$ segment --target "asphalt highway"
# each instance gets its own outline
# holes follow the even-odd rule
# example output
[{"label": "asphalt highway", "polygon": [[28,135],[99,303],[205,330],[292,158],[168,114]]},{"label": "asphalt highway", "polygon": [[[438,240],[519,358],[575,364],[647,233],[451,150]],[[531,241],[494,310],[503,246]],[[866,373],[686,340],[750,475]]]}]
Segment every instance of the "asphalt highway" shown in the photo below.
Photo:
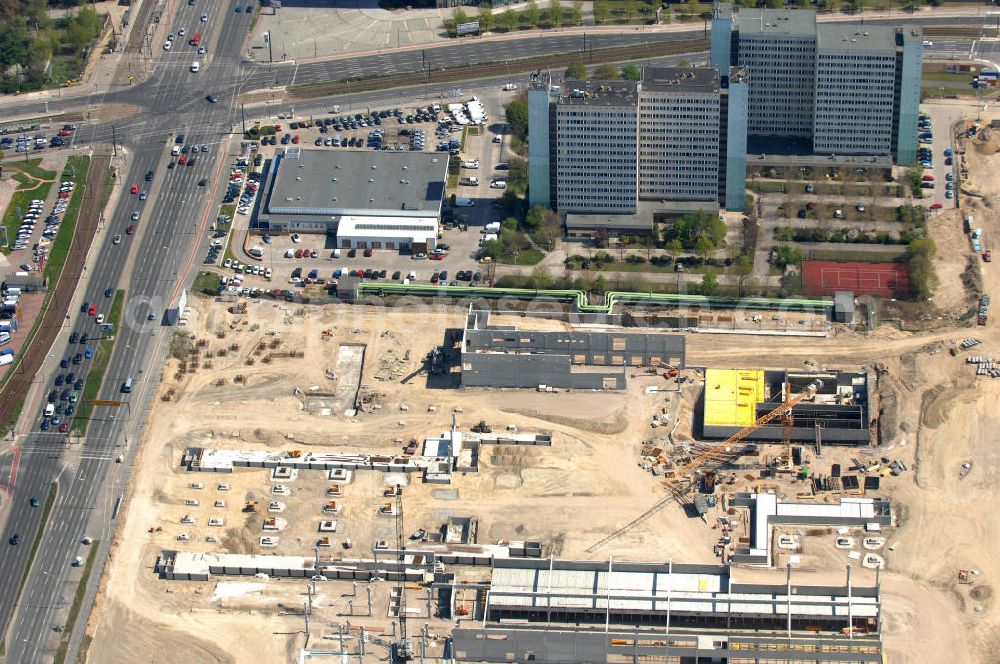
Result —
[{"label": "asphalt highway", "polygon": [[[97,304],[103,314],[111,307],[103,292],[109,287],[126,289],[127,299],[100,397],[126,401],[121,409],[97,408],[83,443],[66,446],[65,436],[37,430],[40,413],[34,416],[34,431],[23,442],[15,491],[5,529],[6,538],[16,532],[22,536],[22,545],[10,546],[0,560],[0,623],[7,625],[41,512],[27,504],[32,495],[45,499],[51,482],[59,477],[59,494],[6,640],[8,662],[39,662],[51,659],[61,635],[52,628],[63,623],[79,581],[80,570],[72,565],[75,556],[87,556],[84,536],[102,540],[97,569],[102,567],[113,526],[109,515],[124,484],[136,447],[125,446],[126,428],[140,425],[144,402],[151,394],[159,377],[158,367],[169,336],[158,324],[165,309],[176,304],[177,292],[209,221],[209,201],[218,198],[215,189],[224,160],[223,148],[231,124],[232,104],[242,82],[238,54],[251,17],[210,8],[208,26],[222,22],[215,40],[212,61],[237,63],[234,67],[209,64],[197,75],[188,71],[194,49],[186,46],[161,58],[146,84],[134,87],[132,102],[144,108],[136,125],[116,129],[124,161],[118,163],[119,204],[97,238],[87,274],[88,282],[81,300]],[[184,133],[188,144],[207,144],[210,151],[200,154],[194,166],[167,167],[175,133]],[[70,311],[70,322],[57,343],[55,355],[61,358],[71,330],[97,335],[96,322],[77,308]],[[177,20],[195,27],[203,7],[180,6]],[[96,125],[79,142],[103,141],[106,129]],[[133,183],[151,190],[146,202],[128,193]],[[129,376],[136,382],[131,394],[121,394],[121,385]],[[220,104],[210,104],[204,98],[211,92],[220,96]],[[76,627],[81,631],[89,608],[86,604]],[[137,233],[128,237],[124,229],[135,222]],[[153,183],[144,182],[144,174],[153,169]],[[109,241],[117,233],[123,237],[120,246]],[[140,211],[140,221],[131,221],[133,211]],[[210,186],[198,187],[201,178],[207,178]],[[124,453],[123,464],[114,460]]]},{"label": "asphalt highway", "polygon": [[[22,441],[18,475],[4,530],[4,555],[0,556],[0,624],[6,625],[6,662],[40,662],[50,659],[61,635],[52,628],[63,623],[81,574],[71,563],[77,555],[87,557],[83,536],[101,539],[101,551],[71,643],[78,643],[114,528],[110,513],[128,478],[136,447],[126,443],[135,437],[156,384],[171,331],[157,324],[165,309],[174,306],[181,286],[190,278],[192,261],[200,260],[218,196],[216,189],[226,162],[226,148],[240,140],[230,130],[241,118],[237,101],[242,93],[262,88],[443,67],[635,43],[639,59],[642,43],[704,36],[700,24],[688,32],[604,35],[573,34],[494,41],[477,40],[412,51],[397,51],[322,62],[267,64],[244,60],[244,41],[252,16],[233,12],[233,4],[196,1],[194,7],[180,2],[171,26],[199,30],[210,45],[207,56],[198,56],[182,37],[168,53],[154,42],[154,65],[146,82],[100,94],[77,96],[67,93],[59,102],[68,112],[109,103],[133,104],[140,112],[113,124],[83,123],[75,140],[79,144],[105,145],[117,139],[119,201],[94,243],[81,301],[99,304],[106,314],[105,288],[126,289],[126,305],[100,398],[125,400],[123,409],[97,409],[84,442],[68,444],[63,435],[38,430],[40,412],[33,413],[33,431]],[[51,482],[59,479],[59,494],[15,616],[13,602],[43,510],[29,507],[31,495],[44,500]],[[177,133],[185,133],[186,143],[210,146],[193,165],[168,168],[169,152]],[[52,353],[57,358],[67,353],[67,337],[72,330],[96,332],[95,321],[75,308]],[[45,101],[0,101],[0,118],[49,113]],[[937,25],[980,23],[981,17],[921,18],[915,21]],[[48,393],[55,370],[47,365],[39,375],[38,394]],[[133,182],[150,191],[145,202],[127,192]],[[141,211],[135,236],[126,236],[125,231],[135,210]],[[130,376],[136,382],[132,394],[121,394],[120,385]],[[5,539],[15,532],[23,538],[20,546],[7,545]],[[195,75],[188,68],[197,58],[203,69]],[[152,184],[142,180],[148,169],[156,172]],[[122,234],[120,246],[109,241],[114,234]],[[220,98],[215,105],[205,100],[210,93]],[[207,24],[198,21],[203,10],[209,13]],[[40,411],[41,398],[29,402]],[[196,185],[204,177],[210,186]]]}]

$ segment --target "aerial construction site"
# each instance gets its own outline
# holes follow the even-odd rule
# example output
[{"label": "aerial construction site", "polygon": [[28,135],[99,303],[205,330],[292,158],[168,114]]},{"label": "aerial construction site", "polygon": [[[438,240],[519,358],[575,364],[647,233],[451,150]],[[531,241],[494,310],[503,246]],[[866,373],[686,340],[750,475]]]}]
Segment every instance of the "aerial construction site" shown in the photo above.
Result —
[{"label": "aerial construction site", "polygon": [[[964,651],[972,662],[985,626],[971,619],[991,616],[991,558],[983,552],[988,525],[967,509],[989,490],[993,390],[975,381],[955,333],[859,332],[831,323],[825,337],[690,334],[596,326],[456,306],[380,308],[264,301],[193,300],[184,332],[176,334],[160,385],[90,632],[92,657],[122,662],[144,651],[207,661],[280,660],[333,652],[365,661],[424,657],[426,661],[606,661],[680,661],[708,651],[734,662],[762,661],[782,651],[782,661],[882,661],[938,661]],[[483,386],[486,376],[509,382],[516,375],[534,387]],[[552,367],[566,361],[558,342],[578,349],[566,372]],[[547,385],[528,378],[540,366],[554,378]],[[481,370],[506,358],[517,371]],[[597,386],[566,387],[596,375]]]}]

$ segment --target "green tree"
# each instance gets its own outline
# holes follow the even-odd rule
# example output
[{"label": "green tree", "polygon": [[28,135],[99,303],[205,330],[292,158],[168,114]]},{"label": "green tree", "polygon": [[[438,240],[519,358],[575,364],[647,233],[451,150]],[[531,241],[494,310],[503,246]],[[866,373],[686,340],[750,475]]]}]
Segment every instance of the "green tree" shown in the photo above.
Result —
[{"label": "green tree", "polygon": [[608,20],[609,12],[608,4],[603,0],[595,0],[593,4],[593,12],[595,23],[602,24]]},{"label": "green tree", "polygon": [[797,265],[801,263],[803,257],[800,249],[796,247],[792,247],[788,245],[780,245],[774,249],[774,253],[771,261],[774,266],[782,270],[789,265]]},{"label": "green tree", "polygon": [[667,239],[678,239],[686,250],[691,250],[695,248],[695,244],[699,238],[707,238],[712,245],[713,250],[723,242],[727,231],[726,224],[716,215],[700,212],[693,215],[689,215],[679,218],[667,235]]},{"label": "green tree", "polygon": [[495,24],[493,12],[492,8],[489,2],[482,2],[479,6],[478,20],[480,25],[480,32],[486,32],[491,30]]},{"label": "green tree", "polygon": [[627,64],[622,70],[622,75],[626,80],[635,81],[641,80],[641,69],[637,66],[633,64]]},{"label": "green tree", "polygon": [[600,273],[593,281],[592,291],[599,294],[603,294],[607,291],[607,287],[605,277]]},{"label": "green tree", "polygon": [[753,261],[745,254],[741,254],[734,259],[733,264],[734,271],[737,277],[738,296],[742,297],[747,294],[747,289],[753,270]]},{"label": "green tree", "polygon": [[544,266],[540,265],[536,265],[532,271],[530,279],[531,281],[532,287],[538,290],[543,290],[551,288],[553,284],[553,277],[550,271]]},{"label": "green tree", "polygon": [[496,261],[500,256],[500,243],[496,240],[489,240],[484,242],[480,249],[480,254],[484,257],[488,257]]},{"label": "green tree", "polygon": [[588,76],[587,68],[585,64],[578,61],[576,61],[569,64],[565,72],[565,78],[568,80],[586,80]]},{"label": "green tree", "polygon": [[700,291],[702,295],[711,296],[717,292],[718,288],[718,281],[716,275],[713,273],[704,273],[702,279],[700,286]]},{"label": "green tree", "polygon": [[583,18],[583,4],[582,0],[574,0],[571,10],[570,17],[570,23],[574,25],[578,25],[582,24]]},{"label": "green tree", "polygon": [[911,241],[908,248],[910,278],[910,282],[914,297],[920,300],[926,300],[932,297],[939,285],[940,281],[933,264],[933,258],[936,254],[936,246],[933,240],[926,238],[918,238]]},{"label": "green tree", "polygon": [[677,257],[683,252],[683,247],[681,241],[675,238],[667,242],[665,246],[665,249],[672,260],[676,261]]},{"label": "green tree", "polygon": [[524,18],[525,18],[530,26],[537,27],[540,21],[541,13],[536,1],[537,0],[529,0],[527,8],[523,13]]},{"label": "green tree", "polygon": [[469,17],[463,7],[459,6],[453,10],[452,19],[457,27],[457,25],[469,22]]},{"label": "green tree", "polygon": [[510,101],[506,109],[506,117],[507,123],[513,134],[523,140],[528,136],[528,104],[525,96],[520,95]]},{"label": "green tree", "polygon": [[697,238],[694,245],[694,250],[696,254],[700,256],[703,260],[707,261],[715,249],[715,244],[706,236],[702,235]]},{"label": "green tree", "polygon": [[618,80],[621,74],[617,67],[609,63],[602,63],[597,68],[593,77],[598,80]]},{"label": "green tree", "polygon": [[516,12],[509,8],[502,13],[501,18],[501,22],[508,32],[515,30],[519,22],[519,18]]},{"label": "green tree", "polygon": [[564,10],[559,0],[550,0],[548,9],[550,21],[553,27],[561,27],[564,21]]}]

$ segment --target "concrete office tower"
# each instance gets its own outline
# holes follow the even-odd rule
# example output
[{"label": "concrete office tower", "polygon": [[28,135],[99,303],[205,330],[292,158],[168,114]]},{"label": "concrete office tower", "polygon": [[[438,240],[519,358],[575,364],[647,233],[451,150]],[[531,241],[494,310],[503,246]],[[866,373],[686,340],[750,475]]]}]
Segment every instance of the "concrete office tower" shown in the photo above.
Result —
[{"label": "concrete office tower", "polygon": [[729,71],[729,75],[723,79],[725,94],[723,98],[723,145],[720,151],[721,160],[720,169],[720,186],[719,199],[728,211],[744,211],[746,190],[747,136],[747,126],[750,85],[748,74],[744,68],[732,67]]},{"label": "concrete office tower", "polygon": [[639,198],[650,200],[691,201],[717,201],[719,197],[721,95],[719,71],[707,68],[647,67],[643,70],[641,94],[639,100]]},{"label": "concrete office tower", "polygon": [[527,94],[529,131],[528,158],[528,190],[529,206],[540,205],[550,208],[554,202],[552,191],[553,180],[552,176],[553,164],[550,157],[552,153],[552,143],[555,136],[554,127],[554,110],[550,102],[550,97],[554,92],[548,72],[535,72],[529,79]]},{"label": "concrete office tower", "polygon": [[[744,67],[750,80],[748,130],[754,152],[780,151],[836,155],[893,155],[899,164],[911,164],[916,158],[916,129],[920,90],[922,38],[920,27],[861,24],[816,24],[815,12],[807,10],[742,9],[734,14],[729,4],[721,4],[714,10],[711,63],[725,72],[725,65]],[[784,139],[768,144],[767,139]]]},{"label": "concrete office tower", "polygon": [[737,14],[733,22],[733,29],[738,31],[738,40],[731,52],[736,58],[732,65],[745,67],[751,77],[748,122],[748,133],[754,136],[782,136],[809,139],[813,130],[813,106],[816,69],[816,33],[815,12],[805,10],[776,10],[744,9]]},{"label": "concrete office tower", "polygon": [[555,103],[556,205],[561,212],[580,212],[626,214],[635,213],[637,206],[638,168],[638,105],[639,83],[628,81],[566,81]]},{"label": "concrete office tower", "polygon": [[813,152],[820,154],[889,154],[892,147],[894,86],[896,75],[895,31],[892,27],[855,25],[821,25],[817,31],[815,105],[813,128]]}]

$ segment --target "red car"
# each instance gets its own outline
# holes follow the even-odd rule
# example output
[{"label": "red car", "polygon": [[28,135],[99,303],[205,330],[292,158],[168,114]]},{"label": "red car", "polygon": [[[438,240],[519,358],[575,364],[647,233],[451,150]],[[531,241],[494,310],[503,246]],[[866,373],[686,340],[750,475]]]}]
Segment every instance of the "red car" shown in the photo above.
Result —
[{"label": "red car", "polygon": [[298,258],[302,258],[302,249],[296,249],[295,253],[295,257]]},{"label": "red car", "polygon": [[131,194],[138,194],[139,190],[139,185],[135,184],[131,186]]},{"label": "red car", "polygon": [[187,157],[183,155],[180,158],[178,163],[181,165],[185,165],[187,162]]},{"label": "red car", "polygon": [[96,315],[97,311],[97,306],[93,304],[89,306],[88,313],[90,316]]},{"label": "red car", "polygon": [[70,136],[74,133],[73,132],[72,130],[65,129],[58,131],[58,135],[63,137]]},{"label": "red car", "polygon": [[135,225],[129,225],[126,230],[126,235],[130,235],[134,234],[135,229]]},{"label": "red car", "polygon": [[370,257],[374,254],[373,253],[372,249],[368,248],[367,247],[364,251],[363,255],[366,257]]},{"label": "red car", "polygon": [[294,144],[298,144],[300,140],[300,138],[298,134],[296,134],[292,137],[291,142]]},{"label": "red car", "polygon": [[282,125],[280,124],[276,124],[275,123],[274,128],[276,132],[280,132],[282,129]]},{"label": "red car", "polygon": [[59,432],[63,433],[67,433],[68,431],[68,422],[64,422],[60,425],[59,430]]},{"label": "red car", "polygon": [[930,209],[935,210],[944,208],[942,207],[944,206],[940,203],[935,203],[930,206]]}]

